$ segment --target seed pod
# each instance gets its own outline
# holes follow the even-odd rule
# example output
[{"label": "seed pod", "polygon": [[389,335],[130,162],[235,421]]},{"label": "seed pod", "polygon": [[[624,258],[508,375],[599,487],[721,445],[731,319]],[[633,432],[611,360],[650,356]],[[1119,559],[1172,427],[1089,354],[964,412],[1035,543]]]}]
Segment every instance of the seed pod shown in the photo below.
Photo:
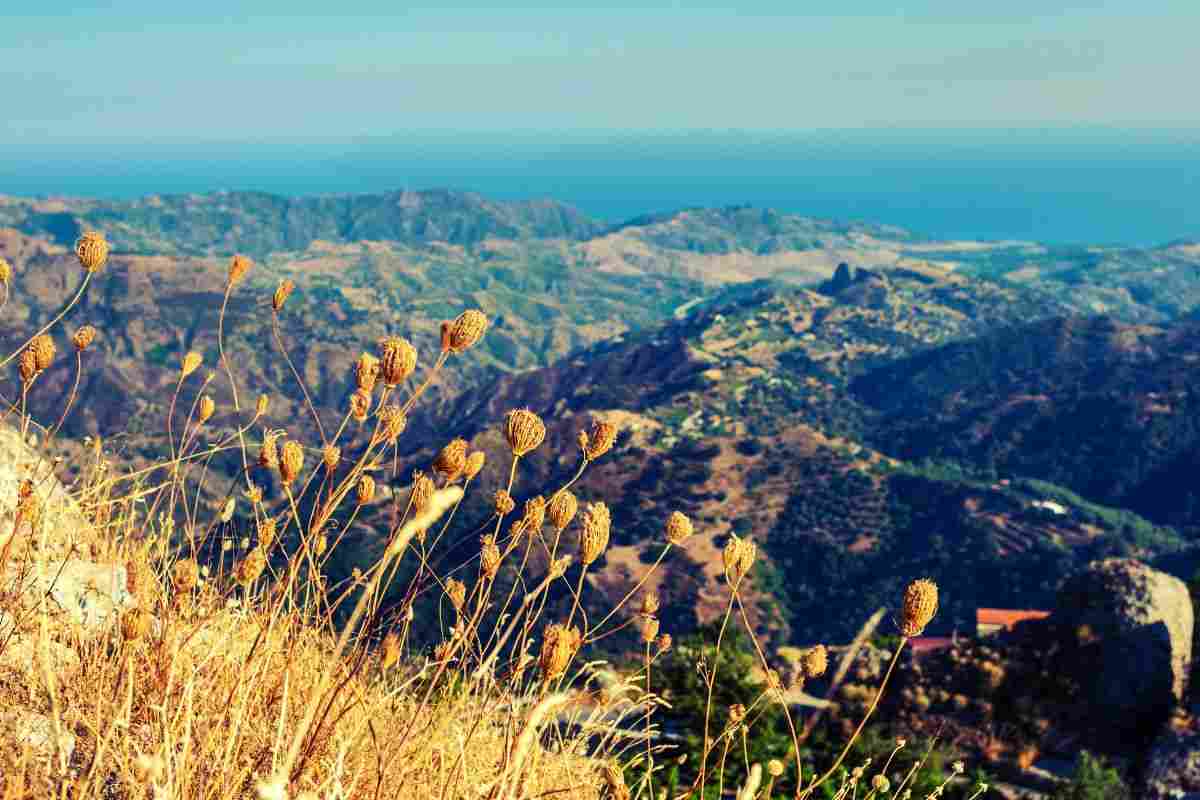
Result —
[{"label": "seed pod", "polygon": [[476,343],[483,335],[488,325],[488,321],[485,315],[477,310],[468,310],[459,315],[449,327],[443,349],[455,353],[461,353]]},{"label": "seed pod", "polygon": [[654,616],[644,618],[641,624],[641,636],[643,643],[648,644],[653,643],[657,637],[659,632],[659,620]]},{"label": "seed pod", "polygon": [[151,630],[153,619],[149,613],[141,608],[135,607],[122,614],[120,623],[122,636],[127,642],[135,642],[146,636]]},{"label": "seed pod", "polygon": [[447,481],[453,481],[462,472],[466,465],[468,443],[464,439],[456,438],[446,445],[435,458],[432,467],[435,472],[442,476]]},{"label": "seed pod", "polygon": [[828,657],[827,650],[824,645],[819,644],[806,650],[802,657],[801,663],[804,677],[809,678],[813,678],[818,677],[824,674],[828,665]]},{"label": "seed pod", "polygon": [[494,505],[496,513],[502,517],[512,512],[515,508],[515,502],[507,490],[502,489],[495,491],[494,498]]},{"label": "seed pod", "polygon": [[522,519],[524,533],[535,534],[541,531],[546,517],[546,507],[545,500],[540,494],[527,500],[524,506],[524,514]]},{"label": "seed pod", "polygon": [[744,576],[753,562],[756,552],[754,544],[748,540],[739,539],[736,535],[731,534],[730,538],[723,550],[722,555],[727,581],[730,585],[736,585]]},{"label": "seed pod", "polygon": [[482,469],[485,464],[486,458],[484,451],[473,451],[467,458],[463,471],[463,474],[466,480],[472,480]]},{"label": "seed pod", "polygon": [[234,575],[236,582],[245,588],[254,583],[264,571],[266,564],[266,558],[261,548],[254,548],[237,564]]},{"label": "seed pod", "polygon": [[77,330],[72,338],[72,342],[77,352],[82,352],[88,348],[93,342],[97,335],[97,331],[92,325],[84,325]]},{"label": "seed pod", "polygon": [[938,608],[938,586],[930,579],[920,579],[909,584],[904,594],[900,628],[902,636],[911,637],[920,635],[935,615]]},{"label": "seed pod", "polygon": [[501,562],[501,552],[499,548],[496,544],[493,536],[487,535],[481,538],[481,557],[480,564],[483,575],[489,579],[495,578]]},{"label": "seed pod", "polygon": [[215,403],[210,396],[206,395],[201,397],[198,406],[198,421],[202,424],[212,417],[215,411]]},{"label": "seed pod", "polygon": [[371,395],[368,390],[358,389],[351,395],[350,402],[350,412],[354,419],[360,422],[365,421],[368,417],[371,406]]},{"label": "seed pod", "polygon": [[539,661],[539,666],[543,680],[548,681],[553,680],[564,674],[575,652],[574,638],[570,630],[560,624],[555,624],[545,628]]},{"label": "seed pod", "polygon": [[563,576],[566,572],[573,560],[571,556],[567,555],[554,560],[551,564],[548,573],[548,577],[552,580]]},{"label": "seed pod", "polygon": [[199,569],[197,563],[191,559],[177,561],[172,570],[172,583],[177,592],[186,592],[196,587],[199,581]]},{"label": "seed pod", "polygon": [[265,517],[258,523],[257,530],[257,534],[260,548],[268,551],[274,542],[276,534],[276,522],[274,518],[270,517]]},{"label": "seed pod", "polygon": [[380,656],[380,663],[381,669],[385,672],[390,669],[398,662],[400,655],[400,645],[399,638],[393,633],[389,633],[385,637],[381,645]]},{"label": "seed pod", "polygon": [[518,457],[524,456],[539,446],[542,442],[546,432],[544,423],[538,415],[527,409],[517,409],[509,412],[506,418],[505,436],[514,455]]},{"label": "seed pod", "polygon": [[587,445],[583,448],[585,460],[592,461],[597,459],[609,451],[615,442],[617,434],[617,427],[610,423],[597,420],[593,424],[587,439]]},{"label": "seed pod", "polygon": [[379,341],[381,370],[385,385],[395,387],[401,384],[414,372],[417,360],[417,353],[414,347],[406,340],[400,337],[387,337]]},{"label": "seed pod", "polygon": [[101,233],[90,231],[83,234],[75,243],[75,253],[80,264],[88,273],[97,273],[102,269],[108,258],[110,246]]},{"label": "seed pod", "polygon": [[456,612],[461,612],[465,602],[466,596],[466,586],[462,581],[452,578],[446,581],[445,589],[445,593],[450,600]]},{"label": "seed pod", "polygon": [[52,364],[57,351],[52,337],[47,334],[41,334],[33,339],[30,345],[30,348],[34,354],[37,368],[39,372],[49,368]]},{"label": "seed pod", "polygon": [[258,417],[265,415],[268,409],[269,401],[268,395],[264,394],[260,394],[256,402],[255,416]]},{"label": "seed pod", "polygon": [[556,492],[552,497],[548,505],[548,515],[556,530],[561,533],[570,523],[576,514],[578,507],[578,502],[574,494],[565,488]]},{"label": "seed pod", "polygon": [[639,609],[639,614],[646,616],[651,616],[656,615],[660,607],[660,601],[658,595],[652,592],[648,592],[643,595]]},{"label": "seed pod", "polygon": [[280,475],[285,484],[292,484],[302,471],[304,457],[303,448],[294,440],[287,440],[281,450],[279,463]]},{"label": "seed pod", "polygon": [[233,286],[239,283],[246,275],[254,264],[248,257],[240,255],[234,255],[230,262],[228,277],[229,286]]},{"label": "seed pod", "polygon": [[33,380],[39,373],[36,356],[31,348],[25,348],[21,353],[18,359],[18,370],[22,383],[27,384]]},{"label": "seed pod", "polygon": [[369,353],[363,352],[355,364],[355,378],[358,389],[367,392],[372,392],[377,382],[379,373],[379,362],[377,358]]},{"label": "seed pod", "polygon": [[678,511],[674,511],[668,518],[665,528],[666,537],[668,542],[673,545],[682,545],[693,533],[693,526],[689,518],[685,515]]},{"label": "seed pod", "polygon": [[384,441],[390,444],[394,444],[407,425],[407,417],[399,406],[389,405],[380,409],[377,413],[379,421],[379,426],[376,442]]},{"label": "seed pod", "polygon": [[730,706],[730,720],[734,725],[738,725],[746,718],[746,709],[744,705],[740,703],[735,703]]},{"label": "seed pod", "polygon": [[181,366],[181,380],[186,378],[198,369],[202,363],[202,355],[194,351],[189,351],[183,358]]},{"label": "seed pod", "polygon": [[429,508],[436,489],[433,480],[420,471],[414,471],[411,493],[411,501],[414,511],[418,514],[424,513]]},{"label": "seed pod", "polygon": [[268,469],[275,468],[279,462],[279,456],[276,441],[281,434],[277,432],[266,432],[260,447],[258,459],[260,466]]},{"label": "seed pod", "polygon": [[586,566],[592,563],[601,556],[607,547],[610,533],[611,519],[608,507],[602,502],[589,503],[584,512],[582,524],[583,529],[580,535],[580,561]]},{"label": "seed pod", "polygon": [[272,305],[273,311],[277,313],[282,309],[295,287],[294,282],[289,279],[283,279],[278,285],[272,297]]},{"label": "seed pod", "polygon": [[359,480],[356,489],[356,500],[359,505],[366,505],[372,502],[374,498],[376,490],[376,483],[370,475],[362,475]]}]

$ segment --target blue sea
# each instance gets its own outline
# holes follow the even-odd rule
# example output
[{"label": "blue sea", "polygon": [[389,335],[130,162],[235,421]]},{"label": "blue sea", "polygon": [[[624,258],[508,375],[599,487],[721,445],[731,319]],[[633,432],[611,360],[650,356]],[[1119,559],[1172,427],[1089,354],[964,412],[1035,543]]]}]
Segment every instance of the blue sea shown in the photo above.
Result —
[{"label": "blue sea", "polygon": [[0,194],[129,197],[157,193],[257,190],[294,195],[443,187],[471,190],[499,199],[549,197],[570,203],[590,214],[615,223],[640,214],[694,206],[755,205],[824,218],[893,224],[932,238],[1023,239],[1058,244],[1114,244],[1146,246],[1182,239],[1200,239],[1200,131],[1125,131],[1109,129],[1022,129],[953,131],[875,130],[804,133],[688,132],[654,134],[587,132],[496,133],[427,132],[335,142],[283,143],[122,143],[105,145],[69,143],[0,148]]}]

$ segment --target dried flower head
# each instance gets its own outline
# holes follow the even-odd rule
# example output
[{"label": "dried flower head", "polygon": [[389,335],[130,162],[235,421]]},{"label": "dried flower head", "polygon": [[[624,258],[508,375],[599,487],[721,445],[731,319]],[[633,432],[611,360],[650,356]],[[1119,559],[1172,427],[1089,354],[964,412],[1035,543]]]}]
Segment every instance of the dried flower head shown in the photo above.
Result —
[{"label": "dried flower head", "polygon": [[547,627],[544,632],[539,662],[539,666],[543,680],[548,681],[556,679],[565,673],[581,642],[581,636],[577,628],[569,628],[560,624],[554,624]]},{"label": "dried flower head", "polygon": [[540,495],[536,495],[525,502],[522,520],[524,533],[535,534],[540,532],[544,524],[546,513],[546,504],[544,498]]},{"label": "dried flower head", "polygon": [[352,417],[359,422],[365,421],[368,417],[372,402],[371,395],[368,390],[358,389],[350,396],[350,412]]},{"label": "dried flower head", "polygon": [[270,517],[265,517],[257,524],[257,534],[260,547],[265,550],[269,549],[274,542],[276,534],[276,522],[274,518]]},{"label": "dried flower head", "polygon": [[566,572],[573,560],[571,556],[567,555],[556,559],[552,562],[548,571],[548,577],[552,580],[563,576]]},{"label": "dried flower head", "polygon": [[284,306],[287,300],[294,290],[295,286],[294,282],[289,279],[282,279],[278,285],[272,297],[272,307],[274,312],[278,313]]},{"label": "dried flower head", "polygon": [[750,539],[741,539],[734,534],[731,534],[722,554],[727,581],[732,585],[737,585],[749,571],[752,566],[756,556],[756,545]]},{"label": "dried flower head", "polygon": [[585,566],[589,565],[602,555],[608,545],[611,523],[611,516],[608,508],[603,502],[589,503],[584,512],[582,522],[582,531],[580,535],[580,555],[581,561]]},{"label": "dried flower head", "polygon": [[644,616],[653,616],[660,610],[660,600],[657,594],[653,592],[646,592],[642,597],[640,604],[638,613]]},{"label": "dried flower head", "polygon": [[477,310],[467,310],[458,316],[449,326],[448,332],[444,339],[443,350],[455,353],[461,353],[476,343],[483,335],[488,325],[488,321],[485,315]]},{"label": "dried flower head", "polygon": [[356,500],[359,505],[366,505],[372,502],[374,498],[376,490],[376,483],[372,477],[364,474],[360,478],[356,487]]},{"label": "dried flower head", "polygon": [[566,489],[561,489],[553,495],[548,505],[548,515],[556,530],[561,533],[570,523],[576,515],[578,507],[578,501],[574,494]]},{"label": "dried flower head", "polygon": [[432,465],[433,470],[440,475],[447,481],[451,481],[457,478],[466,467],[468,444],[464,439],[456,438],[449,443],[437,454]]},{"label": "dried flower head", "polygon": [[317,536],[314,543],[314,553],[319,557],[325,554],[328,547],[328,539],[326,535],[322,534]]},{"label": "dried flower head", "polygon": [[640,630],[641,636],[643,643],[648,644],[653,643],[657,637],[659,632],[659,621],[656,617],[650,616],[643,619],[641,623]]},{"label": "dried flower head", "polygon": [[279,458],[277,446],[277,439],[283,434],[273,431],[264,432],[263,440],[259,450],[258,461],[259,465],[265,468],[270,469],[276,467],[279,462]]},{"label": "dried flower head", "polygon": [[546,431],[544,423],[538,415],[528,409],[517,409],[509,412],[506,418],[505,434],[508,443],[514,455],[518,457],[524,456],[539,446],[543,441]]},{"label": "dried flower head", "polygon": [[415,370],[417,359],[417,353],[414,347],[406,340],[400,337],[387,337],[379,341],[381,370],[385,385],[395,387],[403,383]]},{"label": "dried flower head", "polygon": [[379,374],[379,361],[373,354],[363,352],[355,363],[355,378],[358,389],[369,393],[373,390],[377,382]]},{"label": "dried flower head", "polygon": [[452,578],[446,581],[445,588],[445,592],[456,612],[461,612],[466,600],[466,586],[462,581]]},{"label": "dried flower head", "polygon": [[94,231],[88,231],[78,238],[75,244],[75,253],[80,264],[88,273],[95,273],[101,270],[105,264],[109,255],[110,247],[103,235]]},{"label": "dried flower head", "polygon": [[403,410],[398,405],[388,405],[379,409],[377,413],[379,425],[376,435],[376,441],[394,444],[407,425],[407,418]]},{"label": "dried flower head", "polygon": [[255,415],[256,417],[260,417],[266,414],[269,404],[269,397],[265,393],[259,395],[256,402]]},{"label": "dried flower head", "polygon": [[492,535],[485,535],[481,540],[481,552],[480,563],[481,571],[486,578],[491,579],[495,577],[499,569],[501,561],[501,552]]},{"label": "dried flower head", "polygon": [[323,448],[322,455],[322,463],[328,472],[332,472],[336,469],[340,462],[341,454],[340,448],[334,445],[327,445]]},{"label": "dried flower head", "polygon": [[585,459],[591,461],[598,459],[610,450],[615,442],[617,434],[617,429],[615,425],[601,420],[595,420],[585,442],[581,436],[580,440]]},{"label": "dried flower head", "polygon": [[501,489],[494,492],[494,505],[496,513],[502,517],[512,512],[515,508],[515,501],[507,490]]},{"label": "dried flower head", "polygon": [[294,440],[289,440],[284,443],[280,453],[279,464],[280,475],[285,484],[290,484],[296,480],[303,468],[304,454],[302,446]]},{"label": "dried flower head", "polygon": [[774,778],[782,776],[784,769],[783,763],[777,759],[770,759],[767,763],[767,773]]},{"label": "dried flower head", "polygon": [[230,286],[235,286],[245,277],[253,265],[253,263],[250,258],[235,253],[230,262],[228,277],[228,282]]},{"label": "dried flower head", "polygon": [[400,655],[400,642],[398,636],[394,633],[390,633],[385,636],[381,645],[380,654],[380,663],[381,669],[385,672],[390,669],[398,662]]},{"label": "dried flower head", "polygon": [[900,627],[902,636],[911,637],[920,635],[937,612],[938,604],[938,587],[932,580],[920,579],[909,584],[904,593]]},{"label": "dried flower head", "polygon": [[414,471],[411,493],[411,503],[416,514],[422,514],[430,507],[436,488],[433,480],[427,475],[420,471]]},{"label": "dried flower head", "polygon": [[84,325],[77,330],[72,337],[72,342],[77,352],[81,352],[87,349],[94,341],[97,335],[97,329],[90,325]]},{"label": "dried flower head", "polygon": [[623,776],[623,773],[619,766],[607,761],[602,767],[602,775],[608,791],[608,796],[613,800],[630,800],[631,795]]},{"label": "dried flower head", "polygon": [[209,395],[204,395],[199,399],[197,414],[199,423],[205,423],[215,412],[215,402]]},{"label": "dried flower head", "polygon": [[31,341],[29,348],[34,354],[37,369],[39,372],[49,368],[52,364],[57,352],[56,346],[51,336],[47,334],[40,334]]},{"label": "dried flower head", "polygon": [[486,461],[486,454],[482,451],[473,451],[468,456],[463,470],[463,474],[466,480],[471,480],[478,475],[484,466]]},{"label": "dried flower head", "polygon": [[202,357],[200,353],[194,351],[190,351],[182,358],[180,380],[184,379],[197,370],[202,365]]},{"label": "dried flower head", "polygon": [[151,630],[153,619],[149,613],[140,607],[134,607],[121,614],[120,623],[121,632],[124,639],[129,642],[135,642],[146,636]]},{"label": "dried flower head", "polygon": [[0,258],[0,282],[6,286],[10,283],[12,276],[12,268],[9,262],[1,256]]},{"label": "dried flower head", "polygon": [[266,557],[261,548],[254,548],[248,552],[244,558],[236,565],[234,575],[236,582],[244,587],[248,587],[260,577],[266,567]]},{"label": "dried flower head", "polygon": [[824,645],[818,644],[806,650],[802,656],[801,663],[803,673],[806,678],[815,678],[824,674],[828,666],[828,652]]},{"label": "dried flower head", "polygon": [[197,563],[192,559],[185,559],[177,562],[172,569],[172,583],[177,592],[186,592],[196,587],[199,582],[199,569]]},{"label": "dried flower head", "polygon": [[37,367],[37,359],[35,354],[31,348],[27,348],[21,352],[18,361],[18,370],[22,383],[28,384],[31,381],[38,375],[39,371]]},{"label": "dried flower head", "polygon": [[669,515],[665,527],[665,533],[667,541],[672,545],[682,545],[694,532],[693,526],[689,518],[679,511],[674,511]]}]

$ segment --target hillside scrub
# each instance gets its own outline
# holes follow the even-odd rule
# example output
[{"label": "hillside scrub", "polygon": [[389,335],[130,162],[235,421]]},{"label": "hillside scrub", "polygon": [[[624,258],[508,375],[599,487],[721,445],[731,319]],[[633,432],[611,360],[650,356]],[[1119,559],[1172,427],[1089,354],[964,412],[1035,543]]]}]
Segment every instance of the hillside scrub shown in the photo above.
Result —
[{"label": "hillside scrub", "polygon": [[[163,459],[149,467],[126,471],[100,436],[83,443],[58,440],[65,419],[90,397],[77,391],[92,343],[107,332],[83,325],[69,338],[76,382],[56,419],[38,419],[40,377],[60,358],[59,327],[102,276],[110,248],[102,235],[88,232],[75,245],[83,277],[58,314],[1,362],[16,368],[17,390],[4,405],[31,457],[20,462],[11,530],[0,531],[0,798],[378,798],[652,798],[669,785],[674,797],[770,798],[777,784],[799,798],[901,795],[925,760],[891,780],[887,765],[848,762],[910,637],[919,635],[938,611],[937,586],[925,579],[907,585],[897,619],[902,634],[887,672],[829,763],[811,765],[802,747],[812,728],[794,717],[741,598],[758,553],[752,540],[731,535],[720,556],[726,590],[723,615],[695,668],[695,693],[686,699],[703,719],[689,734],[684,770],[664,757],[656,673],[672,654],[672,640],[655,595],[642,591],[651,575],[695,534],[691,520],[677,511],[661,523],[659,554],[607,614],[589,616],[584,596],[612,535],[609,506],[576,498],[571,489],[590,466],[609,455],[618,431],[601,420],[578,437],[575,475],[560,485],[517,499],[522,461],[547,444],[545,422],[529,409],[511,409],[499,426],[508,451],[506,488],[496,492],[466,561],[446,563],[450,525],[488,459],[461,438],[449,440],[426,468],[402,478],[396,447],[413,409],[437,377],[486,335],[489,318],[473,308],[442,324],[432,364],[404,338],[387,336],[349,365],[353,385],[337,427],[324,426],[277,323],[296,287],[286,280],[256,307],[271,317],[275,357],[286,366],[320,441],[302,441],[264,423],[273,398],[240,394],[234,360],[226,354],[226,317],[231,300],[255,265],[247,257],[232,257],[216,322],[217,352],[184,355],[163,425]],[[334,583],[325,570],[361,513],[386,521],[375,562]],[[721,708],[725,658],[760,668],[768,678],[749,702]],[[630,668],[618,672],[593,656],[604,638],[628,628],[639,643]],[[762,719],[771,761],[726,770]],[[551,620],[546,599],[552,587],[572,596],[568,614]],[[802,680],[826,672],[823,647],[807,653]],[[65,488],[56,482],[61,460],[70,460],[76,478]],[[957,764],[934,791],[943,793],[964,772]],[[749,641],[749,650],[733,651],[734,636]],[[228,397],[232,408],[218,409],[214,396]],[[435,642],[414,632],[433,629]]]}]

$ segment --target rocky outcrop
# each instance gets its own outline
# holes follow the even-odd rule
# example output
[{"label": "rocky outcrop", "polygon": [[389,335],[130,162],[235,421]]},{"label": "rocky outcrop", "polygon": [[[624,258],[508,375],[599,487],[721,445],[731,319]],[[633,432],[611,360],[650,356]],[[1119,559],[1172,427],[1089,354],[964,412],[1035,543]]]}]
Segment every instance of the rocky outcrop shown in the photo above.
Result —
[{"label": "rocky outcrop", "polygon": [[1092,729],[1104,740],[1127,745],[1133,736],[1144,739],[1156,733],[1183,697],[1190,663],[1193,629],[1193,607],[1185,583],[1133,559],[1109,559],[1093,563],[1063,584],[1051,623],[1060,630],[1069,632],[1083,645],[1069,675],[1081,688],[1083,701],[1090,712]]}]

